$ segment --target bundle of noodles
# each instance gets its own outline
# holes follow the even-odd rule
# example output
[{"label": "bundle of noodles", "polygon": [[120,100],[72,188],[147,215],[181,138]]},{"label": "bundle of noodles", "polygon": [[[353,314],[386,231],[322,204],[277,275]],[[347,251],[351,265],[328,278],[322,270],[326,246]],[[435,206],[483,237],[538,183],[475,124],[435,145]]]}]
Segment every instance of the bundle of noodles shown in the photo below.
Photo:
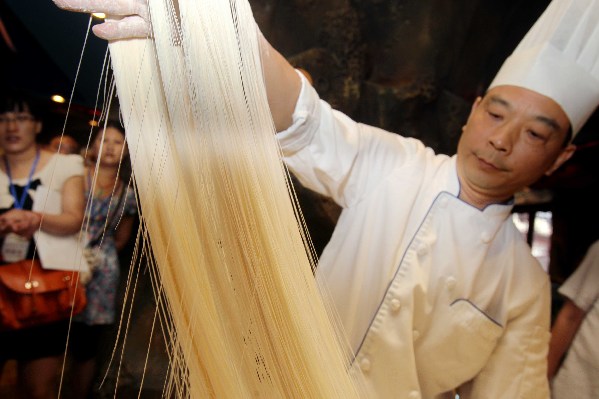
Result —
[{"label": "bundle of noodles", "polygon": [[256,397],[339,398],[359,397],[358,383],[349,375],[347,352],[324,305],[312,274],[314,261],[277,143],[266,97],[260,59],[258,33],[246,0],[149,0],[154,39],[111,42],[110,50],[144,224],[148,232],[160,285],[157,290],[166,298],[162,312],[168,335],[171,361],[167,396],[234,398]]}]

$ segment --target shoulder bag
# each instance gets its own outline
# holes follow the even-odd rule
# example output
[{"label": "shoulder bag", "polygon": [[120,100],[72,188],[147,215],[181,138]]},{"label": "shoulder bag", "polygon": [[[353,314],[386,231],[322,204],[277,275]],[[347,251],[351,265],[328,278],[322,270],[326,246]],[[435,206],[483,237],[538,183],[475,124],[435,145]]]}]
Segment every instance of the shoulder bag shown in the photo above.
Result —
[{"label": "shoulder bag", "polygon": [[85,290],[83,285],[78,281],[79,273],[74,271],[44,270],[39,260],[26,259],[21,261],[0,266],[0,330],[13,330],[25,328],[67,319],[83,310],[86,304]]}]

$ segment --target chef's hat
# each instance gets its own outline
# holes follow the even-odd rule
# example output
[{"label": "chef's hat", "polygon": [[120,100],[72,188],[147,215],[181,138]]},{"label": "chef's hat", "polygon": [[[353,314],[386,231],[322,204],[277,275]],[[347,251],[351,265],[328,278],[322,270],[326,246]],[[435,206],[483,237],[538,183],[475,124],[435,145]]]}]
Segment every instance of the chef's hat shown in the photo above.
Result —
[{"label": "chef's hat", "polygon": [[526,35],[511,55],[506,60],[490,86],[511,85],[527,88],[551,98],[560,105],[569,119],[575,136],[599,104],[599,0],[553,0],[545,11]]}]

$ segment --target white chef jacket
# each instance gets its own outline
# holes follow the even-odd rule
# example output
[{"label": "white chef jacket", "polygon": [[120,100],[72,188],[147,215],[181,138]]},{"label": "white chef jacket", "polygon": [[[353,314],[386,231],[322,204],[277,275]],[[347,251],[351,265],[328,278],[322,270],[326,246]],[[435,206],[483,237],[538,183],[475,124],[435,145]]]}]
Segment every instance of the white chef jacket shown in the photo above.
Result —
[{"label": "white chef jacket", "polygon": [[458,199],[460,187],[456,169],[456,158],[438,155],[418,141],[355,122],[345,115],[330,108],[302,77],[303,85],[290,128],[278,134],[285,162],[306,187],[333,198],[343,209],[335,230],[319,261],[317,277],[325,282],[355,354],[351,371],[364,373],[368,398],[431,398],[452,397],[451,391],[459,387],[462,398],[547,398],[546,359],[549,338],[550,294],[549,280],[509,218],[512,205],[498,204],[488,206],[482,211]]},{"label": "white chef jacket", "polygon": [[565,359],[552,384],[552,398],[557,399],[584,398],[599,398],[599,347],[597,338],[599,334],[599,240],[591,246],[582,262],[568,280],[560,287],[559,292],[570,299],[581,309],[585,312],[585,317],[576,334]]}]

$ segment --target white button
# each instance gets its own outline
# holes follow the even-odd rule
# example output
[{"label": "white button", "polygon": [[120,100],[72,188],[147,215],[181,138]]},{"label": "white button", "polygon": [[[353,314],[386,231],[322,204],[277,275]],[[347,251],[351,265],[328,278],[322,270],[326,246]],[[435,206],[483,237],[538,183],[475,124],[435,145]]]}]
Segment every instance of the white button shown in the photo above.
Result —
[{"label": "white button", "polygon": [[446,285],[449,290],[453,290],[454,289],[457,282],[457,281],[454,277],[450,276],[451,277],[448,277],[446,281]]},{"label": "white button", "polygon": [[419,244],[417,248],[417,254],[420,256],[422,256],[426,254],[427,252],[427,248],[425,244]]},{"label": "white button", "polygon": [[416,391],[411,391],[408,396],[409,399],[420,399],[421,397],[421,396],[420,392]]},{"label": "white button", "polygon": [[417,330],[413,330],[413,340],[417,340],[420,336],[420,332]]},{"label": "white button", "polygon": [[401,303],[399,299],[394,299],[390,301],[390,306],[393,313],[397,313],[400,309],[401,307]]},{"label": "white button", "polygon": [[362,371],[367,372],[371,369],[371,363],[369,359],[367,358],[363,358],[360,362],[360,367]]},{"label": "white button", "polygon": [[487,243],[489,243],[491,240],[491,234],[488,232],[484,232],[481,234],[481,238],[482,242]]}]

